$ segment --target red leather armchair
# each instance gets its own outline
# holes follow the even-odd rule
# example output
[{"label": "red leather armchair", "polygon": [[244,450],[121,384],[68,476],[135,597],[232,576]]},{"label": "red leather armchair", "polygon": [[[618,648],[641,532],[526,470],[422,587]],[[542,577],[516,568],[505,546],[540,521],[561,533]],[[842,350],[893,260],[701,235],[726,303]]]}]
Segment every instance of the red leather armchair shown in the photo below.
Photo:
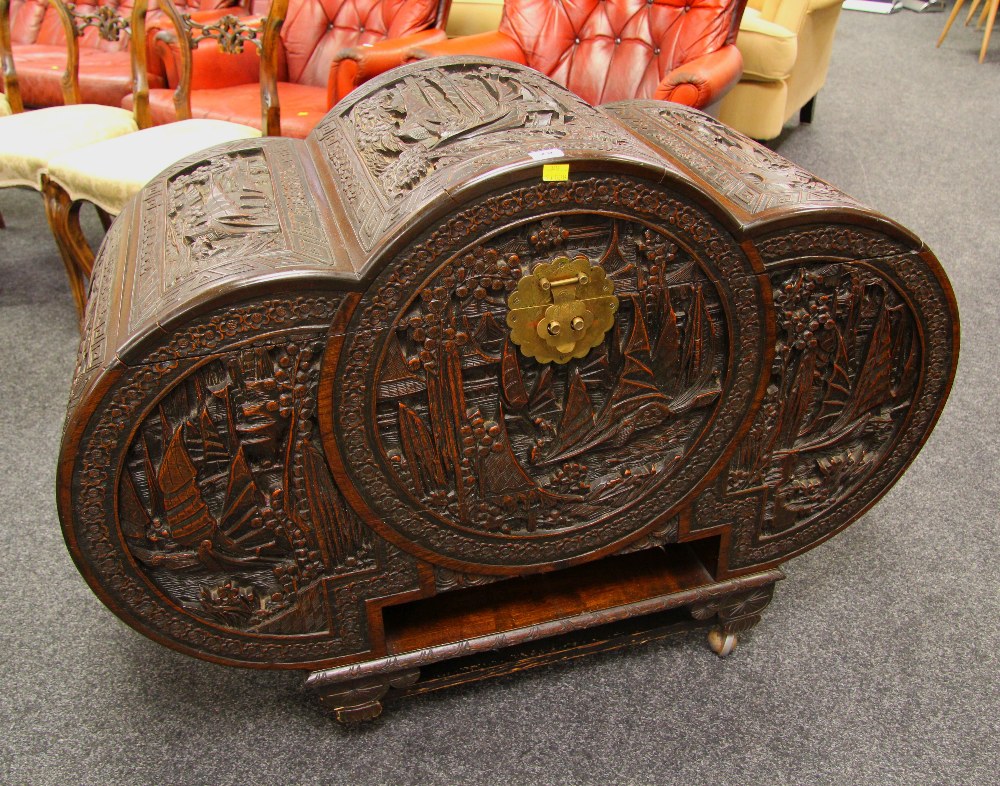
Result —
[{"label": "red leather armchair", "polygon": [[[278,95],[281,108],[281,135],[304,138],[339,98],[366,78],[356,59],[336,57],[345,47],[371,57],[389,50],[393,65],[412,47],[445,39],[444,29],[451,0],[292,0],[280,36]],[[260,127],[260,110],[257,53],[248,48],[241,57],[233,58],[220,54],[212,41],[194,53],[191,105],[192,117],[220,119]],[[175,119],[171,88],[149,90],[153,123],[167,123]],[[167,43],[161,43],[157,52],[165,64],[168,86],[176,85],[179,66]]]},{"label": "red leather armchair", "polygon": [[[46,0],[13,0],[11,11],[11,34],[13,55],[16,63],[24,105],[32,107],[58,106],[64,102],[60,80],[66,63],[66,47],[63,29],[56,11]],[[103,40],[95,27],[89,27],[80,39],[79,82],[82,102],[118,107],[133,88],[127,34],[114,41]],[[95,11],[98,6],[112,6],[121,18],[128,19],[133,5],[132,0],[104,0],[89,2],[77,2],[77,11]],[[235,0],[178,0],[174,3],[183,13],[234,4]],[[165,84],[162,64],[152,57],[147,57],[150,84],[159,88]]]},{"label": "red leather armchair", "polygon": [[556,80],[593,105],[632,98],[659,98],[701,108],[712,104],[740,79],[743,61],[734,43],[746,0],[507,0],[498,31],[454,39],[414,49],[403,59],[417,59],[438,55],[471,54],[501,58],[528,65]]}]

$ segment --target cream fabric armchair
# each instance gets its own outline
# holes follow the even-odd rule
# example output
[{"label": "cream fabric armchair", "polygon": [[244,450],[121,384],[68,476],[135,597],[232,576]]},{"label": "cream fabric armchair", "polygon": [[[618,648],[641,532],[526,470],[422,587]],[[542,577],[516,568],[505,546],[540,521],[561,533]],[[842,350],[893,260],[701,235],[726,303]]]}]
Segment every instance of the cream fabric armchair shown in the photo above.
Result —
[{"label": "cream fabric armchair", "polygon": [[720,102],[719,119],[750,137],[760,140],[773,139],[779,135],[784,124],[798,112],[802,122],[811,122],[815,98],[826,79],[835,30],[843,0],[749,0],[735,43],[743,55],[744,71],[741,80]]}]

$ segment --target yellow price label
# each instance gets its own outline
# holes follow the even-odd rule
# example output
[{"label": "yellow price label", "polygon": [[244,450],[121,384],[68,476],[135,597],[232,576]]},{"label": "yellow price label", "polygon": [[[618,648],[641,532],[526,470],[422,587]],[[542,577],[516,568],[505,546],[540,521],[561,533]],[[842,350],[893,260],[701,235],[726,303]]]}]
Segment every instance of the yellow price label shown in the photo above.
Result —
[{"label": "yellow price label", "polygon": [[558,164],[544,164],[542,170],[542,179],[547,182],[556,181],[567,181],[569,178],[569,163],[560,163]]}]

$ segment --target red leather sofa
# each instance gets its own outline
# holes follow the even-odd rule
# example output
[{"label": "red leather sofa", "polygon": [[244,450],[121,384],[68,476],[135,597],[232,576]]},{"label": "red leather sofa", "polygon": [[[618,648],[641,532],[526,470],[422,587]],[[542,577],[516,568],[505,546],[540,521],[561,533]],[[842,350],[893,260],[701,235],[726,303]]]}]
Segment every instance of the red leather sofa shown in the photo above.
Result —
[{"label": "red leather sofa", "polygon": [[[336,57],[344,48],[355,47],[367,52],[367,45],[393,38],[404,52],[417,45],[445,39],[444,29],[451,0],[292,0],[280,36],[278,95],[281,109],[281,135],[304,138],[334,104],[353,87],[358,72],[354,61],[344,62]],[[192,117],[221,119],[260,128],[259,68],[256,51],[248,46],[243,55],[232,57],[219,53],[212,42],[204,42],[194,53],[191,99]],[[155,47],[166,68],[167,86],[150,90],[149,99],[153,122],[158,125],[175,120],[172,91],[179,78],[178,61],[170,46],[161,40]]]},{"label": "red leather sofa", "polygon": [[734,44],[746,0],[507,0],[498,31],[448,40],[412,50],[406,60],[439,55],[473,54],[511,60],[540,70],[593,105],[632,98],[659,98],[702,108],[713,103],[738,81],[742,72],[742,57]]},{"label": "red leather sofa", "polygon": [[[66,47],[63,29],[56,11],[46,0],[13,0],[11,10],[11,30],[12,48],[23,99],[26,106],[39,107],[63,105],[63,96],[60,82],[66,62]],[[80,40],[80,60],[79,77],[82,102],[118,106],[132,90],[128,37],[123,36],[117,41],[102,40],[96,28],[88,26]],[[175,4],[183,13],[232,5],[236,0],[175,0]],[[114,6],[121,17],[128,20],[132,7],[132,0],[101,0],[101,2],[78,2],[78,11],[94,10],[98,5]],[[151,86],[161,87],[166,84],[162,65],[153,57],[148,57],[148,67]],[[155,9],[157,0],[151,0],[150,9]],[[157,15],[150,13],[151,23]]]}]

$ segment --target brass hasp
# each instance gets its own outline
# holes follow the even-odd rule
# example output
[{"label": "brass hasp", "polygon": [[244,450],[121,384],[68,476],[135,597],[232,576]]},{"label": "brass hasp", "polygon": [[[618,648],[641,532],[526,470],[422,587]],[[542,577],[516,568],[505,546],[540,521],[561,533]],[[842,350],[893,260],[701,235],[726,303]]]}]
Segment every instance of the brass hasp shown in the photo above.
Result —
[{"label": "brass hasp", "polygon": [[507,324],[511,329],[511,339],[525,355],[541,362],[565,363],[574,358],[582,358],[603,341],[605,335],[613,324],[618,305],[613,285],[601,267],[592,265],[587,257],[580,255],[573,258],[559,257],[549,263],[539,263],[530,273],[523,276],[508,300]]}]

